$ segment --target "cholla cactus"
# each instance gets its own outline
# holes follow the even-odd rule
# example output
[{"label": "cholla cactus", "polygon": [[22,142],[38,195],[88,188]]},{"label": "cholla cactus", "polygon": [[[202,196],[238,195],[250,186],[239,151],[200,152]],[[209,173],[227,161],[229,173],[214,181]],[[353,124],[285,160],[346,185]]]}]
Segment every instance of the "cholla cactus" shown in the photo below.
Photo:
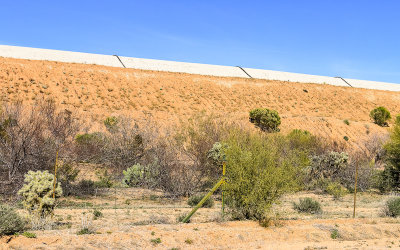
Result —
[{"label": "cholla cactus", "polygon": [[[25,175],[24,186],[19,190],[18,194],[24,198],[23,204],[26,209],[32,214],[42,218],[45,217],[53,212],[55,205],[55,200],[53,197],[53,193],[54,175],[49,173],[48,171],[30,171]],[[57,198],[62,195],[62,189],[59,183],[57,183],[55,191],[55,197]]]},{"label": "cholla cactus", "polygon": [[228,147],[229,146],[225,143],[217,142],[215,143],[214,143],[212,148],[208,151],[207,156],[210,160],[211,159],[214,165],[221,166],[226,159],[225,149],[226,151]]}]

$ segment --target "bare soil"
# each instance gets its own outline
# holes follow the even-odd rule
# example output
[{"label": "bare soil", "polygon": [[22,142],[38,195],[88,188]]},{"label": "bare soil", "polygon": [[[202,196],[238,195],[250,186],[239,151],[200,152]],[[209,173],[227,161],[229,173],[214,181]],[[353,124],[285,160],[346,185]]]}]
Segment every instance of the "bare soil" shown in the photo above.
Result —
[{"label": "bare soil", "polygon": [[[204,76],[181,73],[161,72],[108,67],[104,66],[4,58],[0,58],[0,97],[3,102],[20,100],[30,104],[42,98],[53,98],[63,108],[78,112],[84,120],[90,123],[93,129],[107,116],[117,114],[128,115],[136,119],[153,119],[166,125],[183,120],[198,112],[212,113],[222,115],[228,119],[251,126],[248,121],[248,111],[254,108],[263,107],[277,110],[282,118],[281,129],[284,133],[296,128],[308,130],[312,133],[346,143],[352,147],[362,146],[362,141],[375,134],[387,134],[388,129],[380,127],[372,123],[368,113],[377,106],[385,106],[394,115],[400,113],[400,92],[372,90],[316,84],[310,84],[252,79]],[[344,124],[343,119],[349,119],[350,125]],[[349,137],[349,142],[344,142],[344,136]]]}]

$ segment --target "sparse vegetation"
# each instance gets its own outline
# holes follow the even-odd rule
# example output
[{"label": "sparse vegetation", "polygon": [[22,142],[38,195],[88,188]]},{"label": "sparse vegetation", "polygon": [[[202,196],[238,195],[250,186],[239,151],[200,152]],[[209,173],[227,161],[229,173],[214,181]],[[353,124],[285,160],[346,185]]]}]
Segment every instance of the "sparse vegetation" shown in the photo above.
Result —
[{"label": "sparse vegetation", "polygon": [[351,125],[350,124],[349,120],[345,119],[343,122],[347,125]]},{"label": "sparse vegetation", "polygon": [[149,240],[155,245],[157,245],[161,243],[161,239],[160,238],[157,238]]}]

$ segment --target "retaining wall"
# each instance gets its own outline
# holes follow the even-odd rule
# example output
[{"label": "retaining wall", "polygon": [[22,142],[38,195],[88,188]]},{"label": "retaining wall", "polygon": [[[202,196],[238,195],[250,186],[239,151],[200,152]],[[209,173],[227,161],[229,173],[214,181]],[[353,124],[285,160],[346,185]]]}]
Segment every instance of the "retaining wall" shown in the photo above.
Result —
[{"label": "retaining wall", "polygon": [[256,79],[279,80],[284,81],[308,83],[327,84],[339,86],[362,88],[395,91],[400,91],[400,84],[352,79],[344,79],[331,77],[267,70],[247,68],[241,68],[233,66],[226,66],[168,61],[162,60],[145,59],[119,56],[120,60],[116,56],[75,52],[33,48],[1,45],[0,46],[0,57],[6,57],[36,60],[43,60],[102,65],[116,67],[122,67],[149,70],[176,72],[216,76],[249,78],[249,76]]}]

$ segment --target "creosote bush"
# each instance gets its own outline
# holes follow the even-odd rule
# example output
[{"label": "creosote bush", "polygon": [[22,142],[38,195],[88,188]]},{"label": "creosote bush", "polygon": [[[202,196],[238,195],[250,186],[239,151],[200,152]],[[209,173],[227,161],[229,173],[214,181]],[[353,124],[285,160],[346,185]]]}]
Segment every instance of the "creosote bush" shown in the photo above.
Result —
[{"label": "creosote bush", "polygon": [[249,114],[249,118],[250,122],[255,124],[257,126],[262,130],[268,132],[279,132],[279,128],[278,128],[281,123],[281,120],[279,115],[277,111],[268,109],[266,108],[258,108],[251,110]]},{"label": "creosote bush", "polygon": [[383,192],[394,190],[400,190],[400,123],[396,123],[396,124],[390,134],[390,139],[384,146],[386,154],[386,165],[383,171],[380,176],[380,185],[381,183],[380,190]]},{"label": "creosote bush", "polygon": [[[23,205],[29,212],[31,214],[39,218],[44,218],[53,213],[55,205],[55,200],[53,197],[53,191],[54,175],[49,173],[48,171],[30,171],[25,175],[24,186],[19,190],[18,194],[23,197]],[[62,195],[62,190],[61,186],[59,182],[57,182],[54,195],[55,194],[56,199]]]},{"label": "creosote bush", "polygon": [[370,113],[371,120],[372,118],[374,122],[375,123],[380,126],[388,126],[387,121],[391,119],[391,115],[389,111],[384,107],[380,107],[373,109]]},{"label": "creosote bush", "polygon": [[14,209],[8,206],[0,204],[0,236],[7,235],[15,234],[15,233],[23,231],[25,223],[23,220]]},{"label": "creosote bush", "polygon": [[384,208],[384,212],[386,216],[395,217],[400,217],[400,198],[394,198],[387,201]]},{"label": "creosote bush", "polygon": [[303,213],[318,214],[322,213],[322,209],[320,203],[317,201],[309,197],[305,197],[307,198],[301,198],[299,199],[299,203],[293,203],[293,208],[299,212]]},{"label": "creosote bush", "polygon": [[[206,195],[204,194],[197,194],[190,197],[189,198],[187,204],[192,207],[196,206],[203,198]],[[210,208],[214,206],[214,201],[212,197],[209,197],[202,205],[203,208]]]},{"label": "creosote bush", "polygon": [[237,129],[231,131],[229,136],[225,142],[228,146],[226,151],[227,161],[227,175],[228,181],[226,185],[226,202],[230,209],[233,218],[240,219],[264,220],[267,215],[269,210],[274,202],[284,193],[298,190],[299,186],[299,178],[300,173],[307,163],[297,151],[289,148],[286,137],[276,134],[271,135],[259,133],[252,133]]}]

